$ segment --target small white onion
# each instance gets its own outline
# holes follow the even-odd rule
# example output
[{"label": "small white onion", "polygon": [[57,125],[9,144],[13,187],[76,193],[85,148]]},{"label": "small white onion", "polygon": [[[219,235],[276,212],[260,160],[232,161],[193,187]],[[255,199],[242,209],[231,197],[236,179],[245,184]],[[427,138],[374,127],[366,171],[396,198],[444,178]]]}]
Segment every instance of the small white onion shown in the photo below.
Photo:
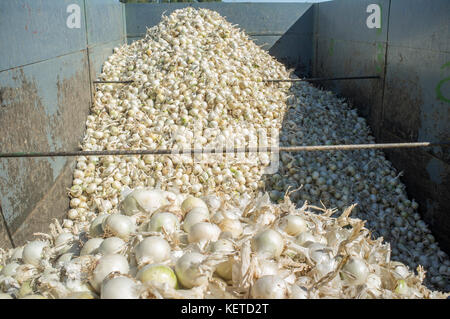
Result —
[{"label": "small white onion", "polygon": [[127,277],[122,276],[118,276],[111,279],[106,280],[102,283],[101,288],[100,299],[139,299],[139,287],[137,283],[132,279]]},{"label": "small white onion", "polygon": [[116,254],[111,255],[107,255],[102,257],[98,262],[93,272],[92,280],[91,278],[90,283],[96,291],[100,290],[102,282],[110,273],[114,272],[118,272],[122,274],[128,274],[129,270],[129,265],[127,260],[124,256]]},{"label": "small white onion", "polygon": [[188,241],[191,243],[203,241],[215,241],[218,239],[221,232],[220,228],[216,225],[211,223],[205,222],[201,222],[191,226],[190,231],[188,234]]},{"label": "small white onion", "polygon": [[233,238],[237,238],[242,234],[243,230],[243,228],[241,222],[237,219],[224,218],[220,223],[219,226],[222,231],[230,233]]},{"label": "small white onion", "polygon": [[90,226],[89,233],[91,237],[97,237],[102,236],[104,232],[103,229],[102,225],[104,221],[109,215],[104,213],[103,214],[99,214],[91,223]]},{"label": "small white onion", "polygon": [[103,222],[102,226],[105,232],[107,232],[114,236],[121,238],[127,241],[129,237],[135,230],[135,225],[133,221],[130,217],[124,215],[116,214],[112,214],[106,218]]},{"label": "small white onion", "polygon": [[169,204],[171,199],[175,198],[175,194],[161,190],[155,189],[150,190],[146,189],[136,189],[126,196],[126,198],[122,201],[121,206],[121,212],[126,215],[130,216],[140,212],[149,213],[153,213],[157,209],[161,207]]},{"label": "small white onion", "polygon": [[24,247],[22,258],[25,263],[38,267],[41,259],[43,258],[42,253],[43,255],[43,249],[48,246],[48,242],[38,241],[33,241],[29,243]]},{"label": "small white onion", "polygon": [[149,264],[140,269],[136,277],[144,283],[152,282],[153,281],[162,284],[168,284],[172,288],[177,288],[177,278],[173,270],[169,267],[165,265],[159,264]]},{"label": "small white onion", "polygon": [[55,246],[57,247],[61,247],[61,249],[59,249],[59,253],[63,254],[68,252],[71,250],[76,250],[78,246],[74,243],[75,237],[73,234],[66,232],[62,232],[55,240]]},{"label": "small white onion", "polygon": [[289,235],[294,236],[296,236],[303,232],[307,231],[308,227],[307,224],[304,219],[299,216],[295,215],[287,215],[280,220],[279,227]]},{"label": "small white onion", "polygon": [[126,244],[121,238],[117,237],[111,237],[103,240],[98,248],[98,252],[103,255],[112,254],[116,254],[120,252],[125,246]]},{"label": "small white onion", "polygon": [[260,278],[256,281],[251,290],[251,294],[252,298],[259,299],[283,299],[287,298],[288,292],[287,286],[285,281],[281,278],[275,275],[268,275]]},{"label": "small white onion", "polygon": [[103,238],[91,238],[84,244],[80,252],[80,256],[89,255],[94,255],[98,253],[98,250],[101,244],[104,240]]},{"label": "small white onion", "polygon": [[189,212],[193,209],[199,207],[205,208],[205,209],[209,211],[207,206],[205,202],[202,200],[198,198],[191,196],[190,196],[184,200],[181,206],[181,209],[184,214],[190,213]]},{"label": "small white onion", "polygon": [[182,226],[184,230],[188,233],[190,232],[190,228],[194,225],[200,222],[207,222],[209,219],[209,215],[207,212],[205,215],[205,211],[204,208],[195,208],[185,215],[185,217]]},{"label": "small white onion", "polygon": [[269,258],[279,257],[284,249],[284,241],[281,235],[277,231],[270,229],[262,231],[255,235],[252,239],[252,249],[259,254],[263,255]]},{"label": "small white onion", "polygon": [[172,213],[168,212],[163,212],[155,214],[151,217],[149,224],[148,225],[148,231],[161,232],[163,227],[166,232],[170,234],[174,232],[179,229],[179,221],[176,215]]},{"label": "small white onion", "polygon": [[343,267],[341,273],[345,281],[350,284],[355,285],[359,285],[365,283],[369,274],[369,270],[364,260],[357,257],[351,257]]},{"label": "small white onion", "polygon": [[194,252],[190,253],[187,253],[178,259],[175,266],[175,272],[180,282],[184,287],[189,289],[195,286],[199,286],[208,282],[208,278],[206,274],[200,272],[199,265],[205,260],[205,256],[199,253]]}]

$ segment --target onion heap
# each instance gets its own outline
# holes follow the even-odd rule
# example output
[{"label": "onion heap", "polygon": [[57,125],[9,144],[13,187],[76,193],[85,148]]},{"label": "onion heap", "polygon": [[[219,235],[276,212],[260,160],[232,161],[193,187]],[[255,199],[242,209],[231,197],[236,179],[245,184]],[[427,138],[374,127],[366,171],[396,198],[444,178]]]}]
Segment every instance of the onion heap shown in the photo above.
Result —
[{"label": "onion heap", "polygon": [[[450,258],[441,250],[417,211],[417,202],[409,199],[396,171],[379,150],[365,151],[281,153],[278,173],[263,175],[272,158],[263,153],[256,157],[233,158],[201,155],[192,160],[191,155],[78,157],[72,186],[69,190],[70,209],[62,224],[50,224],[50,235],[38,234],[39,238],[22,247],[0,253],[0,297],[5,298],[444,298],[449,294],[430,290],[426,286],[449,290]],[[185,8],[174,12],[148,31],[144,39],[115,49],[104,65],[100,80],[134,80],[132,84],[104,84],[97,87],[85,136],[80,146],[82,150],[220,148],[233,140],[235,147],[251,146],[251,138],[262,129],[270,144],[279,137],[282,145],[302,145],[374,143],[368,126],[345,101],[305,83],[266,83],[263,79],[295,77],[285,67],[256,45],[241,31],[215,12],[204,9]]]},{"label": "onion heap", "polygon": [[[447,298],[450,294],[430,290],[422,283],[425,278],[425,271],[420,265],[415,272],[404,264],[391,260],[390,245],[381,238],[374,239],[362,220],[349,217],[356,205],[348,206],[339,217],[331,217],[336,211],[306,204],[297,209],[287,195],[279,204],[271,203],[268,192],[252,197],[236,196],[232,198],[211,195],[200,198],[187,194],[175,194],[141,187],[127,194],[122,203],[132,201],[137,192],[141,198],[151,198],[164,203],[164,196],[178,199],[166,205],[130,213],[129,206],[121,205],[120,213],[108,215],[99,226],[97,218],[69,232],[56,221],[52,224],[50,234],[36,234],[42,238],[0,255],[5,264],[0,273],[0,291],[2,298],[81,298],[96,299],[181,298],[296,298]],[[174,224],[171,217],[156,230],[149,230],[155,216],[169,214],[178,221]],[[199,221],[187,228],[183,223],[190,223],[189,213],[202,209],[207,221]],[[234,220],[228,225],[225,220]],[[115,237],[124,234],[128,236]]]}]

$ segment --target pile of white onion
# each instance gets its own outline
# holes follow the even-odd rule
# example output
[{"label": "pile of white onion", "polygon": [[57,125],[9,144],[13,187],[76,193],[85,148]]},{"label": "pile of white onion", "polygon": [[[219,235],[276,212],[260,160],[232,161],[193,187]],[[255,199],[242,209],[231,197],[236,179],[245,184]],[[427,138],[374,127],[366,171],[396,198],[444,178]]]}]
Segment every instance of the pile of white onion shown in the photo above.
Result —
[{"label": "pile of white onion", "polygon": [[[40,238],[1,255],[4,266],[0,273],[0,298],[82,298],[125,299],[148,298],[385,298],[446,298],[449,294],[429,290],[422,283],[426,274],[421,266],[416,273],[403,264],[390,259],[390,247],[380,239],[371,239],[363,221],[349,217],[354,206],[349,206],[339,218],[330,217],[335,211],[308,205],[296,208],[287,195],[279,205],[271,203],[268,194],[260,194],[256,198],[237,196],[232,198],[211,195],[201,198],[154,189],[140,188],[127,193],[120,206],[120,213],[99,216],[90,223],[79,224],[75,232],[69,233],[56,222],[51,225],[51,235],[37,234]],[[150,202],[160,204],[146,206]],[[195,221],[194,214],[201,216]]]},{"label": "pile of white onion", "polygon": [[[255,159],[202,156],[193,163],[191,155],[78,157],[72,186],[69,190],[70,209],[62,225],[51,224],[51,235],[43,235],[26,245],[0,254],[0,298],[285,298],[442,298],[444,294],[430,291],[421,284],[449,291],[450,261],[418,214],[416,201],[408,199],[398,174],[380,151],[365,150],[348,152],[321,152],[281,153],[278,173],[262,176],[270,158],[262,154]],[[105,62],[100,80],[134,80],[133,84],[107,84],[97,86],[92,111],[86,122],[87,130],[81,146],[83,150],[183,148],[219,147],[235,139],[240,147],[248,145],[248,134],[263,129],[267,133],[274,128],[280,131],[281,145],[345,144],[374,143],[368,126],[347,103],[329,92],[322,91],[308,84],[268,83],[261,80],[293,76],[283,65],[253,43],[246,35],[215,12],[203,9],[185,8],[174,12],[148,31],[144,39],[115,49],[115,53]],[[352,215],[364,220],[375,237],[383,236],[389,243],[371,239],[359,220],[330,217],[341,214],[347,207],[353,207]],[[289,195],[296,209],[285,198],[286,190],[301,188]],[[268,191],[267,195],[257,197],[258,191]],[[322,207],[322,203],[330,210],[321,210],[311,204]]]},{"label": "pile of white onion", "polygon": [[[375,142],[367,124],[347,103],[330,92],[320,90],[307,83],[268,83],[261,80],[294,77],[284,66],[255,44],[240,30],[228,22],[216,12],[204,9],[184,8],[162,18],[161,24],[149,29],[145,38],[116,49],[104,64],[100,80],[134,80],[133,84],[98,84],[91,113],[86,122],[87,130],[81,146],[83,150],[124,149],[147,149],[218,148],[231,146],[264,146],[260,139],[256,145],[249,143],[261,129],[268,138],[272,129],[279,131],[279,141],[284,145],[354,144]],[[355,216],[365,220],[372,231],[392,244],[392,255],[412,268],[422,265],[428,271],[427,285],[450,292],[450,258],[440,248],[425,222],[419,217],[417,202],[409,199],[396,171],[380,151],[374,150],[353,151],[281,153],[278,173],[262,176],[270,159],[264,152],[253,158],[250,154],[240,158],[215,155],[197,156],[195,162],[190,155],[79,157],[74,175],[73,185],[69,191],[71,208],[65,226],[70,227],[78,222],[89,221],[99,213],[117,213],[120,194],[124,188],[153,187],[199,196],[215,192],[251,194],[257,191],[270,191],[271,200],[278,201],[289,188],[303,188],[292,195],[292,201],[301,207],[305,201],[341,210],[356,202]]]}]

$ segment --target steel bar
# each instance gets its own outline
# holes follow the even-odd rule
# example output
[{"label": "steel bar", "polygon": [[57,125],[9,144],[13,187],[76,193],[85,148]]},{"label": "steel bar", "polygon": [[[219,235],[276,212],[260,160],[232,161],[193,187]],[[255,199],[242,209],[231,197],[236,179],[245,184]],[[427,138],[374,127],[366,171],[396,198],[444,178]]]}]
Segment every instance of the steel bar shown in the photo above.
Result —
[{"label": "steel bar", "polygon": [[124,83],[122,84],[127,84],[134,83],[134,81],[133,80],[119,81],[102,81],[98,80],[100,81],[93,81],[94,84],[102,84],[111,83],[120,84]]},{"label": "steel bar", "polygon": [[299,146],[262,147],[219,149],[190,149],[172,150],[168,149],[138,150],[112,150],[90,151],[67,151],[45,152],[22,152],[0,153],[0,158],[44,157],[59,157],[82,156],[94,156],[117,155],[158,155],[181,154],[213,154],[236,153],[280,152],[291,152],[314,151],[326,151],[376,149],[409,148],[414,148],[440,146],[450,146],[450,142],[439,142],[435,143],[427,142],[414,142],[412,143],[395,143],[373,144],[358,144],[336,145]]},{"label": "steel bar", "polygon": [[272,79],[262,80],[265,82],[319,82],[324,81],[345,80],[366,79],[378,79],[381,77],[379,76],[355,76],[353,77],[344,77],[324,78],[308,78],[288,79]]},{"label": "steel bar", "polygon": [[[323,78],[315,78],[283,79],[268,79],[262,81],[264,82],[319,82],[324,81],[345,80],[366,79],[378,79],[381,77],[379,76],[356,76],[354,77],[345,77]],[[123,84],[128,84],[133,83],[135,82],[131,80],[128,80],[124,81],[93,81],[94,84],[104,84],[108,83]]]}]

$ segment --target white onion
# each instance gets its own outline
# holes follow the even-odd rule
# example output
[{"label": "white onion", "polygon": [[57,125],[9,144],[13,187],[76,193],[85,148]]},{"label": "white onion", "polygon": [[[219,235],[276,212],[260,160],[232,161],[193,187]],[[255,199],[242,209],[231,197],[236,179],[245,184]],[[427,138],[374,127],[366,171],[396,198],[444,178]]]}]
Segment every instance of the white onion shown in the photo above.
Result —
[{"label": "white onion", "polygon": [[124,256],[116,254],[111,254],[113,255],[108,255],[101,257],[93,272],[92,280],[91,278],[90,283],[96,291],[100,290],[102,282],[110,273],[114,272],[118,272],[122,274],[128,274],[129,270],[129,265],[127,260]]},{"label": "white onion", "polygon": [[199,267],[201,263],[205,260],[205,256],[199,253],[193,252],[191,253],[187,253],[178,259],[175,266],[175,272],[180,282],[184,287],[189,289],[196,286],[199,286],[208,282],[208,278],[206,274],[201,274]]},{"label": "white onion", "polygon": [[32,241],[27,244],[24,248],[22,258],[24,262],[32,265],[38,267],[42,258],[43,258],[43,249],[48,246],[48,242],[38,241]]},{"label": "white onion", "polygon": [[[215,242],[211,243],[209,250],[214,253],[231,253],[235,251],[234,245],[230,240],[224,239],[220,239]],[[221,277],[226,280],[232,280],[232,274],[233,258],[230,256],[227,261],[225,261],[216,266],[216,273]]]},{"label": "white onion", "polygon": [[166,212],[163,212],[155,214],[151,217],[149,224],[148,225],[148,231],[149,231],[161,232],[163,227],[168,234],[170,234],[174,232],[179,229],[179,221],[176,215],[172,213]]},{"label": "white onion", "polygon": [[242,233],[243,232],[243,228],[241,222],[237,219],[224,218],[220,223],[219,226],[222,231],[222,232],[226,232],[230,233],[233,238],[238,238]]},{"label": "white onion", "polygon": [[98,248],[98,252],[103,255],[112,254],[116,254],[123,250],[126,245],[126,244],[121,238],[117,237],[111,237],[103,240]]},{"label": "white onion", "polygon": [[169,259],[170,257],[171,248],[168,242],[164,238],[156,236],[152,236],[144,239],[135,247],[134,251],[136,259],[138,264],[148,262],[154,263],[158,263]]},{"label": "white onion", "polygon": [[98,237],[103,235],[104,231],[102,225],[104,221],[109,215],[110,214],[101,213],[103,214],[100,214],[91,222],[89,230],[89,233],[91,237]]},{"label": "white onion", "polygon": [[104,240],[103,238],[91,238],[84,244],[80,252],[80,256],[87,255],[95,255],[97,252],[98,254],[98,250],[101,244]]},{"label": "white onion", "polygon": [[294,236],[296,236],[301,233],[307,231],[308,227],[304,219],[299,216],[295,215],[287,215],[280,220],[279,227],[289,235]]},{"label": "white onion", "polygon": [[269,258],[279,257],[284,249],[284,241],[281,235],[277,231],[270,229],[262,231],[255,235],[252,239],[252,249],[259,254],[263,255]]},{"label": "white onion", "polygon": [[184,200],[181,206],[181,209],[184,214],[185,214],[189,213],[192,209],[197,208],[203,208],[209,211],[207,206],[205,202],[199,198],[193,197],[194,196],[190,196]]},{"label": "white onion", "polygon": [[168,205],[175,198],[175,194],[161,190],[153,189],[136,189],[126,196],[126,198],[122,201],[121,206],[121,212],[126,215],[130,216],[136,214],[140,212],[147,213],[153,213],[154,211],[162,206]]},{"label": "white onion", "polygon": [[177,288],[177,278],[173,270],[169,267],[165,265],[159,264],[149,264],[140,269],[136,277],[144,283],[152,282],[156,282],[162,284],[168,284],[172,288]]},{"label": "white onion", "polygon": [[203,209],[205,208],[195,208],[190,211],[190,212],[186,214],[182,225],[183,229],[188,233],[190,232],[190,228],[194,225],[201,222],[207,222],[209,219],[209,214]]},{"label": "white onion", "polygon": [[367,266],[365,261],[357,257],[351,257],[343,267],[341,273],[345,281],[350,284],[355,285],[359,285],[365,283],[369,274],[369,270]]},{"label": "white onion", "polygon": [[251,290],[251,294],[252,298],[259,299],[283,299],[287,298],[288,292],[287,285],[283,279],[275,275],[268,275],[260,278],[256,281]]},{"label": "white onion", "polygon": [[62,247],[62,248],[58,250],[61,255],[70,251],[74,252],[78,250],[78,246],[75,242],[74,244],[75,238],[76,237],[72,234],[67,232],[62,232],[55,240],[55,246]]},{"label": "white onion", "polygon": [[118,276],[111,279],[106,280],[102,283],[101,288],[100,299],[139,299],[139,287],[137,283],[132,279],[127,277],[122,276]]},{"label": "white onion", "polygon": [[188,241],[191,243],[205,241],[215,241],[218,239],[221,232],[220,228],[216,225],[211,223],[205,222],[201,222],[191,226],[190,230],[188,234]]},{"label": "white onion", "polygon": [[105,232],[107,232],[114,236],[121,238],[126,241],[127,241],[129,237],[135,230],[135,225],[133,221],[130,217],[124,215],[116,214],[112,214],[106,218],[103,222],[102,226]]}]

